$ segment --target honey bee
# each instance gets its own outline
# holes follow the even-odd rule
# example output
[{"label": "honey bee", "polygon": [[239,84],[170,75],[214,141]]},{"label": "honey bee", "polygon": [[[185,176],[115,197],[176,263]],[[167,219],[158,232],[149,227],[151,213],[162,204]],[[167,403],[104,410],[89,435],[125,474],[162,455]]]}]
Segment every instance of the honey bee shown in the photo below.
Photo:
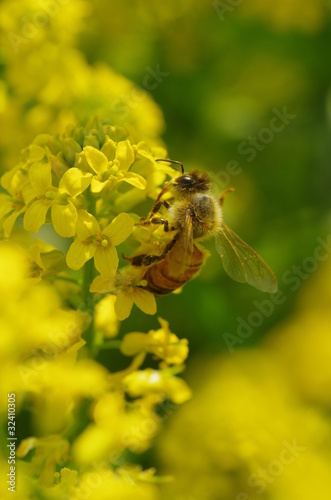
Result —
[{"label": "honey bee", "polygon": [[[214,196],[211,191],[212,185],[210,177],[207,173],[194,170],[185,174],[183,164],[172,160],[159,159],[155,161],[163,161],[180,165],[181,174],[166,184],[159,195],[154,206],[146,219],[142,219],[138,224],[142,226],[151,225],[162,225],[165,232],[174,231],[174,236],[165,246],[160,255],[139,254],[127,259],[134,266],[143,266],[147,268],[143,279],[148,283],[144,288],[159,296],[165,295],[181,287],[199,272],[209,253],[198,243],[203,240],[214,236],[216,241],[216,249],[220,256],[225,272],[235,281],[247,283],[264,292],[275,293],[277,289],[277,281],[271,269],[262,258],[224,223],[222,213],[222,208],[224,193],[218,197]],[[167,217],[163,217],[161,210],[167,211]],[[164,199],[165,193],[169,193],[172,197]]]}]

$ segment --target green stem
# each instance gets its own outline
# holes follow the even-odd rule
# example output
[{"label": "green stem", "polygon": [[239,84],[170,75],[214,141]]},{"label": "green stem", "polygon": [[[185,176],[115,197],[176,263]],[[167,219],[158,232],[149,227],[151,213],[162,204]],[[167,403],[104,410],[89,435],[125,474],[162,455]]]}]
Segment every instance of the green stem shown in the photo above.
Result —
[{"label": "green stem", "polygon": [[83,338],[86,342],[86,346],[89,350],[92,356],[94,353],[94,311],[95,305],[93,295],[89,290],[91,284],[93,280],[94,274],[94,263],[92,259],[86,263],[84,267],[84,272],[82,289],[83,297],[83,305],[84,311],[88,312],[90,316],[91,320],[89,326],[83,335]]},{"label": "green stem", "polygon": [[54,276],[53,279],[55,281],[63,281],[71,283],[77,285],[79,285],[79,283],[76,279],[64,276]]},{"label": "green stem", "polygon": [[120,340],[111,340],[103,342],[99,347],[99,350],[115,349],[119,349],[122,343],[122,341]]},{"label": "green stem", "polygon": [[[88,328],[84,333],[82,337],[86,341],[86,345],[92,357],[96,354],[94,344],[94,316],[95,302],[93,294],[90,291],[90,286],[94,278],[95,272],[94,262],[92,258],[89,261],[85,263],[84,269],[82,289],[83,305],[84,311],[88,312],[90,316],[91,320],[90,324]],[[88,201],[88,212],[94,215],[95,213],[95,199],[91,196]]]}]

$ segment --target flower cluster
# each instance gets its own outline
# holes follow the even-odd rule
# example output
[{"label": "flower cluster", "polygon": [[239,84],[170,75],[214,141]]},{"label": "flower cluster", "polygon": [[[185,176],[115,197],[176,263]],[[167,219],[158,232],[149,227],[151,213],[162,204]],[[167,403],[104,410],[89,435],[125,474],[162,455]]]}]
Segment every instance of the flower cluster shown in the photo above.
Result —
[{"label": "flower cluster", "polygon": [[[91,477],[100,476],[100,482],[90,490],[90,498],[103,498],[110,487],[117,498],[155,498],[157,477],[154,469],[143,470],[126,459],[127,453],[138,454],[150,449],[163,421],[160,412],[168,416],[176,406],[191,398],[189,386],[177,375],[183,370],[188,351],[187,340],[178,338],[169,328],[168,322],[160,318],[160,328],[147,333],[133,332],[126,334],[121,342],[118,338],[119,322],[128,317],[134,303],[146,314],[156,314],[155,295],[143,288],[145,269],[128,265],[121,260],[121,250],[128,252],[142,243],[152,248],[163,239],[154,235],[154,228],[135,226],[140,216],[133,211],[138,204],[157,197],[167,176],[176,175],[170,167],[155,162],[155,158],[167,156],[165,150],[134,141],[125,130],[95,118],[78,127],[68,127],[63,135],[40,135],[23,151],[20,163],[1,177],[0,218],[5,239],[0,246],[2,310],[1,375],[7,392],[17,394],[18,401],[17,412],[38,408],[31,414],[32,428],[38,429],[37,436],[26,435],[17,448],[18,466],[29,494],[33,497],[42,492],[43,498],[54,498],[55,492],[78,500],[91,483]],[[133,359],[117,371],[96,361],[97,355],[109,349],[119,349],[123,355]],[[152,355],[153,369],[146,364]]]},{"label": "flower cluster", "polygon": [[[173,175],[170,169],[155,162],[155,158],[166,154],[162,148],[150,148],[144,142],[132,143],[125,130],[107,124],[97,119],[89,121],[84,127],[71,127],[61,136],[41,135],[23,152],[22,163],[2,176],[1,185],[7,192],[0,195],[1,206],[0,211],[5,237],[10,237],[16,219],[22,215],[24,229],[29,232],[37,233],[45,223],[50,222],[57,234],[63,238],[74,238],[66,254],[66,264],[62,271],[81,270],[88,261],[93,262],[91,276],[93,280],[95,269],[99,274],[92,283],[91,290],[96,293],[110,292],[118,294],[115,310],[120,321],[129,315],[133,302],[149,315],[156,312],[155,300],[151,293],[139,288],[144,274],[128,268],[118,273],[119,259],[116,247],[126,241],[132,233],[135,221],[140,220],[137,214],[127,212],[135,205],[142,202],[148,197],[155,197],[158,188],[164,181],[167,172]],[[44,271],[46,266],[39,263],[39,267]]]}]

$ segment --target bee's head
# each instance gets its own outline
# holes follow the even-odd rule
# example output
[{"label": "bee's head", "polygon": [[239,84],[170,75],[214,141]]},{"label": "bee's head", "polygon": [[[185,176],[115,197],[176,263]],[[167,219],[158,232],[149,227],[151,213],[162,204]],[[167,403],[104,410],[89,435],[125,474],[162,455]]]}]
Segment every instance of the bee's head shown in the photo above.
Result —
[{"label": "bee's head", "polygon": [[173,179],[171,183],[172,187],[176,192],[181,193],[189,192],[190,193],[196,192],[207,191],[211,189],[211,183],[209,175],[206,173],[195,170],[190,172],[177,177],[178,178]]},{"label": "bee's head", "polygon": [[157,159],[154,161],[161,162],[167,162],[172,164],[179,165],[181,169],[181,175],[172,180],[165,184],[165,186],[160,193],[157,199],[158,202],[162,198],[163,194],[169,191],[173,191],[179,195],[183,195],[187,193],[192,193],[210,190],[212,185],[209,175],[207,173],[194,170],[185,174],[183,164],[180,162],[168,159]]}]

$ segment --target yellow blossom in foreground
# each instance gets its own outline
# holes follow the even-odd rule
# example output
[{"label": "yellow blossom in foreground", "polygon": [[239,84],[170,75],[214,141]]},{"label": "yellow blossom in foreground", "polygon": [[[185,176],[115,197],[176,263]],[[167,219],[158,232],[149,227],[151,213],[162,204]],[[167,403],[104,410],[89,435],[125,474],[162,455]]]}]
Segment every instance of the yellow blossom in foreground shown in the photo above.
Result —
[{"label": "yellow blossom in foreground", "polygon": [[162,359],[169,364],[180,364],[184,362],[188,354],[188,343],[187,339],[180,339],[169,330],[169,323],[161,318],[157,319],[162,327],[157,330],[150,330],[147,334],[138,332],[133,332],[125,335],[120,349],[122,353],[129,356],[133,356],[142,351],[148,352],[154,354],[157,358]]},{"label": "yellow blossom in foreground", "polygon": [[68,266],[72,269],[79,270],[89,259],[94,258],[95,267],[100,272],[103,277],[108,278],[115,276],[119,261],[115,247],[127,239],[132,231],[134,223],[131,217],[127,214],[123,213],[118,215],[112,222],[102,229],[94,216],[83,210],[78,211],[78,217],[76,229],[77,237],[70,247],[66,258]]}]

